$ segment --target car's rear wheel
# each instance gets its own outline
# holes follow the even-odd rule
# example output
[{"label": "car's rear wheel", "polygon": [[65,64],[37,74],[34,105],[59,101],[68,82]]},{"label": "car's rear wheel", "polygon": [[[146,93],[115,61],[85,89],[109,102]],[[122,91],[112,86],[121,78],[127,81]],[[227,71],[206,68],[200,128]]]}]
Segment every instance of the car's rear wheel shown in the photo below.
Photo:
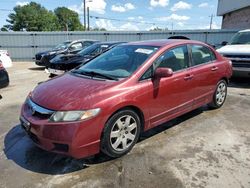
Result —
[{"label": "car's rear wheel", "polygon": [[209,107],[216,109],[221,107],[224,103],[226,99],[227,93],[227,82],[224,80],[220,80],[217,84],[217,86],[213,97],[213,101],[207,105],[209,105]]},{"label": "car's rear wheel", "polygon": [[140,133],[141,128],[141,124],[139,116],[132,110],[128,109],[127,109],[116,112],[110,119],[109,119],[105,126],[102,137],[101,142],[101,148],[102,152],[111,157],[119,157],[129,152],[133,147],[138,140]]}]

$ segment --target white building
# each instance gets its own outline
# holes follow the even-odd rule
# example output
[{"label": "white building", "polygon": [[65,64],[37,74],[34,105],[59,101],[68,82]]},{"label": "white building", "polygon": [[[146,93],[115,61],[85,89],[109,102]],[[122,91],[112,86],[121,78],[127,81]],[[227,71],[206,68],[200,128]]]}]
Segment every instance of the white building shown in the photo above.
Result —
[{"label": "white building", "polygon": [[250,29],[250,0],[218,0],[218,4],[217,15],[219,16],[223,16],[222,25],[222,29]]}]

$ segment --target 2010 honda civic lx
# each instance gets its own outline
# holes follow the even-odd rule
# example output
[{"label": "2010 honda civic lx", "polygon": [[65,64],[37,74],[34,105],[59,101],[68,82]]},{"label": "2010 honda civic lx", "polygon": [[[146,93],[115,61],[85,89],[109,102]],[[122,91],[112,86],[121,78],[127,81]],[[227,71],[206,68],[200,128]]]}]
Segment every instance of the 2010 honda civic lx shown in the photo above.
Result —
[{"label": "2010 honda civic lx", "polygon": [[112,157],[119,157],[129,152],[138,140],[140,133],[206,104],[214,108],[220,108],[226,100],[228,80],[232,74],[231,62],[220,55],[209,46],[201,42],[188,40],[158,40],[156,41],[144,41],[127,43],[118,46],[92,60],[88,63],[73,70],[63,75],[40,84],[30,93],[22,107],[20,119],[22,126],[34,142],[40,147],[46,150],[71,156],[78,158],[82,158],[102,152]]}]

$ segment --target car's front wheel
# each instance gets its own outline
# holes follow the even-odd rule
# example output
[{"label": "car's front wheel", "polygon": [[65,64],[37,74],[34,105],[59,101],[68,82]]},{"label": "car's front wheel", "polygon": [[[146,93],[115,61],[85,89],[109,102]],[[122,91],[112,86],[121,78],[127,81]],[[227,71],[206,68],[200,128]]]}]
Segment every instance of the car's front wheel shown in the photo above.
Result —
[{"label": "car's front wheel", "polygon": [[224,103],[226,99],[227,93],[227,82],[224,80],[220,80],[217,84],[217,86],[213,96],[213,101],[207,105],[210,107],[216,109],[221,107]]},{"label": "car's front wheel", "polygon": [[140,134],[141,128],[141,124],[139,116],[132,110],[128,109],[124,109],[124,110],[119,111],[112,116],[107,122],[103,131],[101,142],[101,151],[111,157],[119,157],[129,152],[138,140]]}]

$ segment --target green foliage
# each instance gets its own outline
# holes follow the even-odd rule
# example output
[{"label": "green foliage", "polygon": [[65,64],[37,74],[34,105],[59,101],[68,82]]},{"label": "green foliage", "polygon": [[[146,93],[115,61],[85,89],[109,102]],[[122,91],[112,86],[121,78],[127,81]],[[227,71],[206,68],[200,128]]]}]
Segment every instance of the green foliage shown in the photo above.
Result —
[{"label": "green foliage", "polygon": [[164,29],[157,27],[154,28],[149,30],[152,31],[168,31],[168,28],[164,28]]},{"label": "green foliage", "polygon": [[22,6],[18,6],[14,7],[14,13],[9,14],[7,21],[10,23],[4,27],[8,28],[9,30],[18,31],[24,31],[22,30],[31,31],[52,31],[59,30],[59,26],[57,18],[54,14],[53,12],[49,11],[43,7],[39,4],[34,2],[30,2],[28,5]]},{"label": "green foliage", "polygon": [[79,17],[77,13],[65,7],[57,7],[54,12],[58,19],[59,25],[60,25],[60,29],[65,31],[67,30],[67,26],[69,31],[84,30],[84,28],[81,23],[79,19]]},{"label": "green foliage", "polygon": [[96,28],[90,28],[90,31],[108,31],[104,28],[100,28],[94,27]]},{"label": "green foliage", "polygon": [[3,32],[7,32],[8,30],[6,27],[2,27],[1,30]]},{"label": "green foliage", "polygon": [[3,26],[6,27],[8,30],[19,31],[66,31],[68,27],[68,31],[85,30],[80,22],[79,17],[77,13],[64,7],[60,7],[56,9],[55,10],[54,12],[50,11],[43,7],[39,4],[34,2],[30,2],[30,3],[24,6],[18,6],[14,7],[14,13],[9,14],[8,18],[6,21],[10,24]]}]

